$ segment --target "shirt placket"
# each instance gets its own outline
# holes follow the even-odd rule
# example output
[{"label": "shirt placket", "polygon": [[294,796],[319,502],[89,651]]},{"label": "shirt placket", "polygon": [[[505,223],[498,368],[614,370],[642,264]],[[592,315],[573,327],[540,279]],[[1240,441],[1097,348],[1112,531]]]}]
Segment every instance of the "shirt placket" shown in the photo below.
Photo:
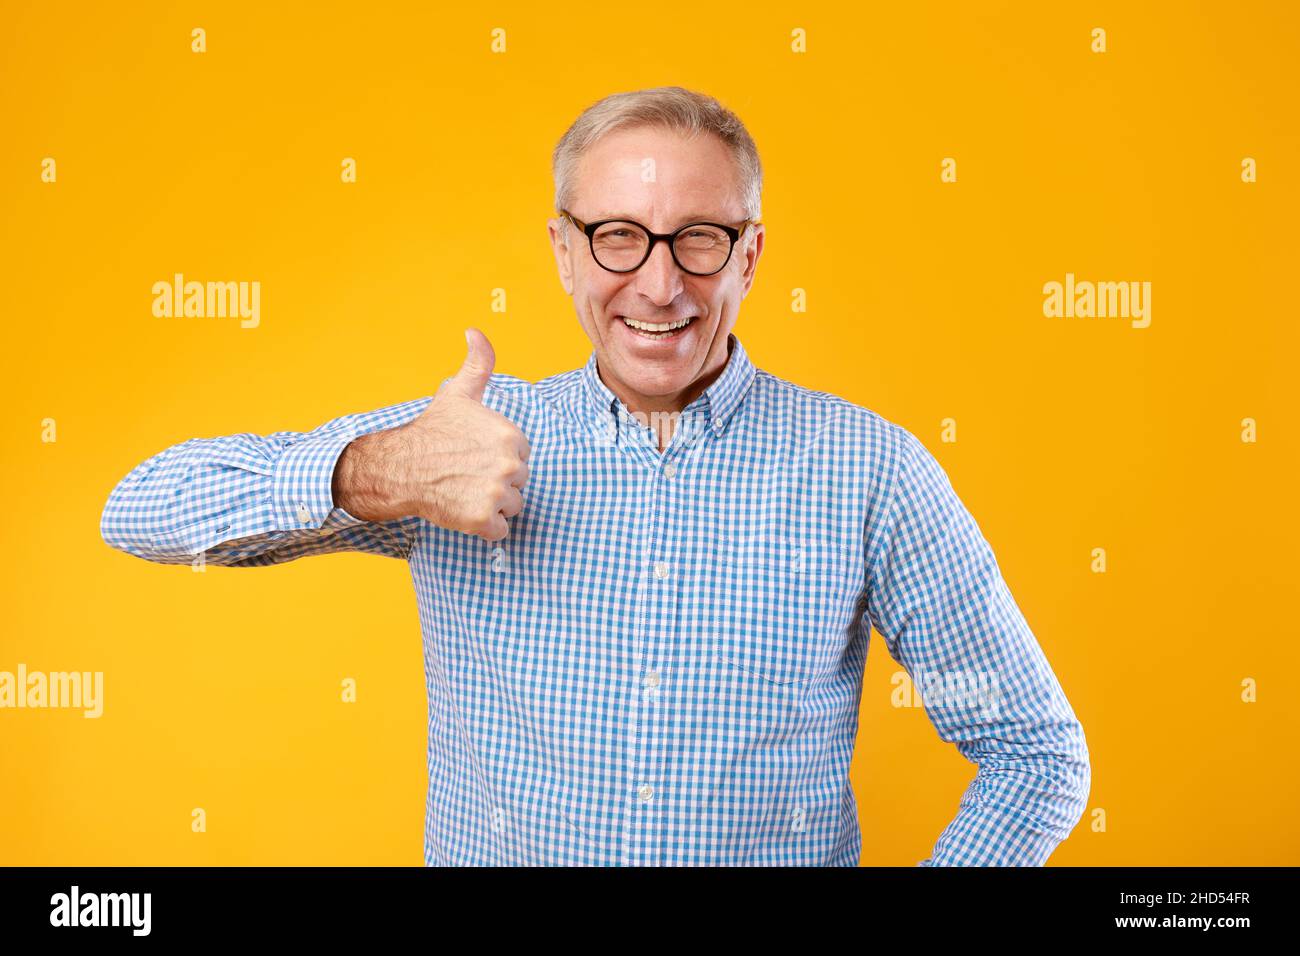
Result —
[{"label": "shirt placket", "polygon": [[640,545],[641,561],[633,642],[632,667],[633,686],[628,697],[627,767],[630,775],[626,785],[621,863],[628,866],[663,865],[664,835],[668,802],[679,799],[671,790],[674,782],[666,777],[665,735],[669,727],[666,703],[673,698],[678,602],[685,562],[683,531],[682,496],[677,493],[695,443],[687,438],[700,412],[682,415],[672,442],[662,454],[657,450],[652,430],[625,426],[620,438],[629,438],[624,451],[635,458],[646,479],[638,490],[645,517]]}]

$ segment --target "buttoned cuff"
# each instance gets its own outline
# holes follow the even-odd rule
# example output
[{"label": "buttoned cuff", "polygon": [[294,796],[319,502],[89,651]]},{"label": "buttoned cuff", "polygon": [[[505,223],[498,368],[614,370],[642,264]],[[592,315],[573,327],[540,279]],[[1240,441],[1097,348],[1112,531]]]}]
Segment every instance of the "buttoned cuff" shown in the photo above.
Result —
[{"label": "buttoned cuff", "polygon": [[306,437],[286,447],[275,465],[272,486],[272,506],[276,528],[283,531],[320,529],[324,525],[335,528],[362,522],[334,505],[332,494],[333,475],[338,460],[347,445],[356,437],[350,432],[334,432],[318,436]]}]

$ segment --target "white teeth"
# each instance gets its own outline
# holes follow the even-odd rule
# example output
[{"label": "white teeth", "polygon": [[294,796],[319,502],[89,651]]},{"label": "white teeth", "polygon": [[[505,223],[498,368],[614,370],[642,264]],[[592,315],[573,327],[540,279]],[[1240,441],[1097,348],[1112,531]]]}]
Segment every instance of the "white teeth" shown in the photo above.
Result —
[{"label": "white teeth", "polygon": [[668,332],[683,327],[689,323],[693,317],[669,323],[650,323],[622,317],[625,324],[634,329],[655,333]]}]

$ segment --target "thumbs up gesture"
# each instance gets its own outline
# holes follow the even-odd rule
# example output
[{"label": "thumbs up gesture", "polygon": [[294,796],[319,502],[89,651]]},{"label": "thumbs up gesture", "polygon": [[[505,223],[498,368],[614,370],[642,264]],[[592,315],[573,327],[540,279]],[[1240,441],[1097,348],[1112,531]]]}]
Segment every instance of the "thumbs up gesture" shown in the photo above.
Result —
[{"label": "thumbs up gesture", "polygon": [[476,535],[488,541],[502,540],[508,533],[507,519],[520,513],[523,507],[522,490],[528,478],[529,443],[523,433],[505,417],[481,404],[494,364],[495,352],[483,332],[467,329],[468,353],[459,371],[444,383],[425,410],[405,425],[363,436],[350,443],[338,460],[334,477],[335,503],[362,520],[379,521],[418,514],[439,527]]}]

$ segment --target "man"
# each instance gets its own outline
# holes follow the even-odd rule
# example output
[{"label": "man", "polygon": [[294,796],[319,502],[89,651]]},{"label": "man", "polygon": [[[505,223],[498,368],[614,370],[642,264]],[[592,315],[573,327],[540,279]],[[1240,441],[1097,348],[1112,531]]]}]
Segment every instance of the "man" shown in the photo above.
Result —
[{"label": "man", "polygon": [[409,562],[424,635],[429,724],[425,857],[427,865],[856,865],[862,844],[848,775],[871,625],[923,690],[927,716],[979,771],[924,865],[1040,865],[1079,820],[1091,787],[1084,732],[1003,580],[991,550],[932,455],[907,430],[841,398],[788,383],[755,368],[732,330],[762,253],[759,156],[741,121],[711,98],[675,87],[612,95],[581,114],[554,153],[558,215],[547,225],[560,276],[594,349],[585,366],[532,383],[494,371],[495,354],[481,331],[467,330],[468,357],[435,396],[333,420],[312,431],[187,440],[145,461],[123,479],[106,503],[101,532],[112,546],[156,562],[259,566],[335,551],[361,550]]}]

